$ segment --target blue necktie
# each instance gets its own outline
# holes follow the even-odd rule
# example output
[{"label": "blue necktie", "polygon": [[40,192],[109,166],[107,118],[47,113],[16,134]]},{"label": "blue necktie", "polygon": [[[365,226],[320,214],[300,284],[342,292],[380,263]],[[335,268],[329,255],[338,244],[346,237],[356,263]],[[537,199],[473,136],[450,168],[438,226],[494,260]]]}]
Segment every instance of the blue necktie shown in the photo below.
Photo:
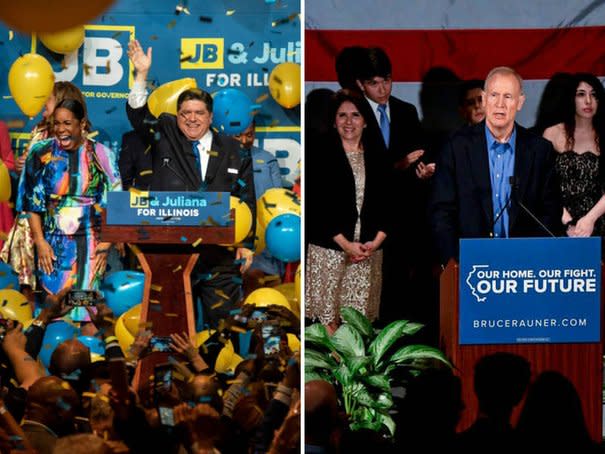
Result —
[{"label": "blue necktie", "polygon": [[388,117],[386,111],[386,104],[380,104],[378,108],[380,115],[380,127],[385,143],[387,147],[389,146],[390,132],[390,126]]},{"label": "blue necktie", "polygon": [[199,139],[191,142],[192,146],[192,150],[196,160],[197,168],[198,173],[199,171],[200,179],[202,179],[201,166],[201,162],[199,153],[198,146],[200,143]]}]

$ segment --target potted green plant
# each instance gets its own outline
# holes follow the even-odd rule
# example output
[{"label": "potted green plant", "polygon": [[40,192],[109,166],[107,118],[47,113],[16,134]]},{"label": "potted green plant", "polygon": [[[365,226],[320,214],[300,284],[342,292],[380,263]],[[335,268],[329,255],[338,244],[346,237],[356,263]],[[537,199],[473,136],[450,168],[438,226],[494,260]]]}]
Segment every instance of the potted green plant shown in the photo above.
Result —
[{"label": "potted green plant", "polygon": [[389,412],[394,405],[391,380],[395,371],[404,367],[410,375],[416,375],[431,364],[440,363],[452,367],[449,361],[439,349],[425,345],[402,345],[406,338],[418,332],[424,325],[404,320],[396,321],[381,329],[374,329],[370,321],[361,313],[353,308],[346,307],[341,309],[341,316],[344,322],[330,337],[324,325],[314,324],[305,329],[305,381],[320,379],[328,381],[336,387],[341,403],[348,417],[351,431],[366,428],[376,431],[381,431],[386,428],[391,438],[395,432],[395,423]]}]

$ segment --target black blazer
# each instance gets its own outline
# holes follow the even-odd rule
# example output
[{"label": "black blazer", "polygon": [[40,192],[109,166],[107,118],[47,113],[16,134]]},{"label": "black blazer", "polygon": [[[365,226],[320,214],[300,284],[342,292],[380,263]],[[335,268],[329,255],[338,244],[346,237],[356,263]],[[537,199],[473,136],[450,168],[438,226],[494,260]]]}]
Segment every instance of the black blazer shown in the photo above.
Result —
[{"label": "black blazer", "polygon": [[338,134],[334,131],[315,142],[306,144],[305,163],[305,218],[306,242],[331,249],[340,250],[339,246],[333,241],[333,237],[341,233],[351,242],[354,238],[354,229],[359,214],[361,221],[360,242],[373,241],[378,231],[389,232],[391,214],[388,172],[389,166],[383,154],[364,141],[364,159],[366,174],[364,201],[360,215],[356,205],[354,176]]},{"label": "black blazer", "polygon": [[[458,238],[481,238],[490,237],[493,230],[493,208],[487,144],[485,133],[485,121],[477,125],[464,127],[453,134],[440,154],[437,164],[430,209],[431,225],[441,263],[445,264],[449,258],[458,258]],[[536,221],[519,206],[518,199],[551,231],[557,235],[562,233],[563,227],[561,223],[562,209],[560,188],[555,169],[555,152],[550,142],[517,125],[514,172],[514,184],[509,213],[509,236],[514,237],[549,236]]]},{"label": "black blazer", "polygon": [[[251,232],[255,232],[256,202],[254,187],[252,162],[249,151],[241,148],[239,142],[229,137],[213,132],[212,151],[217,152],[210,156],[205,180],[201,182],[201,176],[191,143],[179,129],[174,115],[163,113],[156,119],[150,112],[147,105],[137,109],[132,108],[126,103],[127,114],[132,126],[146,144],[151,147],[152,167],[150,190],[159,191],[196,191],[227,192],[243,201],[250,207],[253,221]],[[207,252],[211,249],[222,257],[219,261],[224,265],[233,261],[233,252],[225,253],[228,249],[218,246],[206,246]],[[217,263],[207,254],[199,260],[203,263]],[[246,244],[251,248],[251,244]]]},{"label": "black blazer", "polygon": [[123,189],[127,190],[132,187],[143,190],[148,190],[151,184],[152,174],[145,171],[152,171],[152,155],[148,149],[146,154],[147,146],[136,131],[129,131],[122,136],[121,148],[118,162]]}]

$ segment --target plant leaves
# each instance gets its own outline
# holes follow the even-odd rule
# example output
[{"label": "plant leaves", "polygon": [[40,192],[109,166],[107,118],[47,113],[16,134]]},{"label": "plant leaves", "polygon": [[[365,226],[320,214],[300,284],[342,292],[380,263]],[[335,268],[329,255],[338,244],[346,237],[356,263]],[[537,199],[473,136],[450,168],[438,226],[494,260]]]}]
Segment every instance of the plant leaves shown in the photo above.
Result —
[{"label": "plant leaves", "polygon": [[390,389],[388,392],[385,392],[381,393],[375,401],[374,408],[378,408],[383,410],[387,410],[391,408],[394,404],[392,396]]},{"label": "plant leaves", "polygon": [[406,320],[399,320],[391,323],[382,330],[370,345],[368,349],[369,354],[373,357],[374,366],[377,366],[383,356],[396,341],[405,334],[404,328],[409,322]]},{"label": "plant leaves", "polygon": [[374,421],[362,420],[364,421],[360,421],[353,423],[351,423],[349,427],[353,431],[357,431],[363,429],[369,429],[375,432],[381,431],[380,430],[382,426],[382,422],[380,421]]},{"label": "plant leaves", "polygon": [[340,309],[340,314],[343,320],[357,330],[364,338],[368,338],[373,336],[374,332],[370,321],[362,313],[355,309],[351,307],[344,307]]},{"label": "plant leaves", "polygon": [[337,381],[344,387],[350,386],[353,382],[353,375],[345,363],[343,361],[333,372],[334,376]]},{"label": "plant leaves", "polygon": [[330,383],[332,383],[332,381],[328,375],[329,374],[322,374],[319,370],[313,369],[314,370],[305,368],[305,383],[310,381],[317,380],[321,380],[326,381]]},{"label": "plant leaves", "polygon": [[325,326],[321,324],[317,323],[310,326],[305,329],[305,343],[312,343],[323,346],[331,350],[333,349],[333,347],[328,334]]},{"label": "plant leaves", "polygon": [[380,374],[378,375],[373,375],[364,377],[364,382],[369,385],[377,388],[381,390],[391,392],[391,387],[388,378],[384,375]]},{"label": "plant leaves", "polygon": [[416,333],[425,326],[424,324],[413,322],[408,322],[405,327],[404,332],[407,335],[412,335]]},{"label": "plant leaves", "polygon": [[330,339],[332,344],[338,353],[342,354],[345,357],[365,356],[365,347],[362,338],[358,332],[348,324],[342,324],[336,331]]},{"label": "plant leaves", "polygon": [[442,351],[436,348],[425,345],[411,345],[400,348],[391,358],[391,362],[398,364],[419,359],[434,359],[442,362],[450,367],[453,367]]},{"label": "plant leaves", "polygon": [[359,375],[367,375],[359,369],[366,368],[371,362],[371,357],[362,356],[360,357],[355,357],[345,358],[345,362],[347,365],[353,376]]},{"label": "plant leaves", "polygon": [[381,422],[383,424],[382,425],[386,426],[392,438],[395,434],[395,430],[396,426],[394,421],[392,417],[390,415],[381,412],[376,415],[376,420]]},{"label": "plant leaves", "polygon": [[319,368],[331,370],[335,369],[337,365],[336,361],[328,354],[318,352],[307,347],[305,350],[305,368]]}]

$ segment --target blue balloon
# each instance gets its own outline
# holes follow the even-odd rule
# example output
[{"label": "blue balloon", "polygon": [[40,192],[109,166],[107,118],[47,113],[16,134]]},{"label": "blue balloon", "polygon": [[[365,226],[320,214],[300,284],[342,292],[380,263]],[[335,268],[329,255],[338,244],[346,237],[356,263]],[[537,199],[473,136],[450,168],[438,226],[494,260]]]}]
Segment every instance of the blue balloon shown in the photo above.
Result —
[{"label": "blue balloon", "polygon": [[90,352],[100,355],[105,355],[105,346],[103,340],[99,338],[92,336],[79,336],[77,339],[89,348]]},{"label": "blue balloon", "polygon": [[265,233],[266,247],[274,257],[284,262],[294,262],[300,260],[301,250],[300,244],[301,238],[301,227],[300,216],[293,214],[286,213],[275,217],[269,223],[266,228]]},{"label": "blue balloon", "polygon": [[10,266],[6,263],[0,261],[0,289],[13,289],[19,292],[20,288],[18,276]]},{"label": "blue balloon", "polygon": [[230,135],[239,134],[245,130],[251,123],[253,118],[252,113],[254,107],[248,96],[243,92],[234,88],[227,88],[216,93],[213,98],[213,125],[221,132]]},{"label": "blue balloon", "polygon": [[100,289],[106,299],[108,307],[112,309],[115,317],[118,317],[134,306],[142,302],[143,298],[144,284],[144,273],[136,271],[131,271],[125,270],[123,271],[117,271],[107,275],[101,284]]},{"label": "blue balloon", "polygon": [[76,327],[63,321],[57,321],[49,324],[46,329],[42,344],[42,347],[39,354],[39,358],[45,367],[49,367],[52,354],[57,346],[66,340],[67,340],[77,337],[80,333]]}]

